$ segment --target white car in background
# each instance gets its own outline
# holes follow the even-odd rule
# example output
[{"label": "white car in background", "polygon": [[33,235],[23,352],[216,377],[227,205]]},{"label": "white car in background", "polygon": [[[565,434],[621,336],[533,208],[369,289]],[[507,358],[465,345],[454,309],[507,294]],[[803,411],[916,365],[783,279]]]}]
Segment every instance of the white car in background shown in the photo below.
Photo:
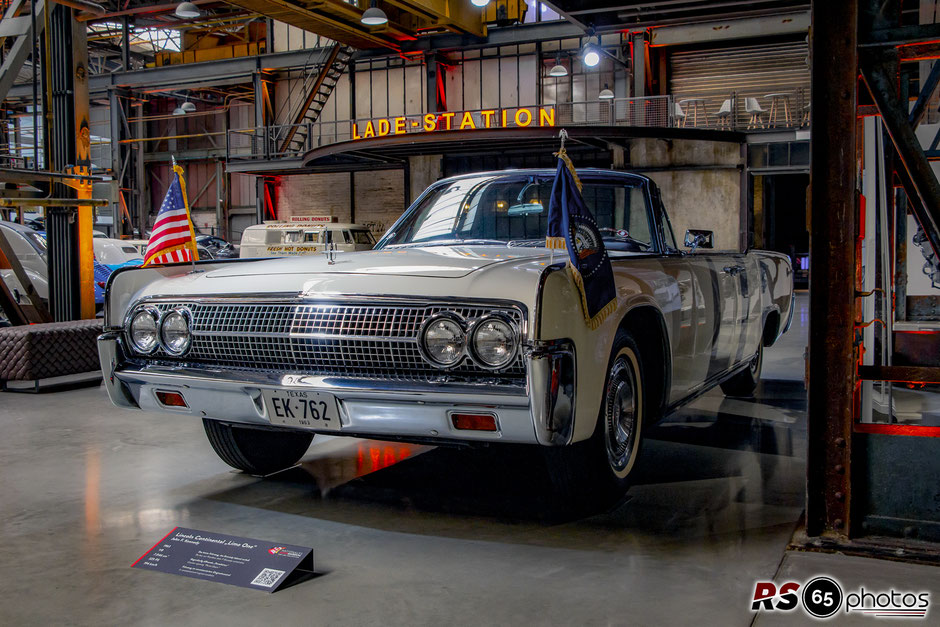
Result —
[{"label": "white car in background", "polygon": [[98,262],[108,266],[113,269],[126,265],[139,265],[132,262],[143,263],[143,257],[140,251],[134,244],[127,240],[121,240],[103,237],[93,237],[92,243],[95,257]]},{"label": "white car in background", "polygon": [[325,252],[329,241],[334,245],[333,250],[340,252],[371,250],[375,244],[375,239],[367,226],[357,224],[309,221],[269,222],[245,228],[242,236],[239,255],[243,258],[251,258],[301,255]]},{"label": "white car in background", "polygon": [[[0,226],[6,238],[23,267],[35,290],[43,301],[48,301],[47,256],[47,250],[45,237],[34,229],[11,222],[3,221]],[[0,276],[20,304],[28,303],[26,293],[7,261],[0,254]]]}]

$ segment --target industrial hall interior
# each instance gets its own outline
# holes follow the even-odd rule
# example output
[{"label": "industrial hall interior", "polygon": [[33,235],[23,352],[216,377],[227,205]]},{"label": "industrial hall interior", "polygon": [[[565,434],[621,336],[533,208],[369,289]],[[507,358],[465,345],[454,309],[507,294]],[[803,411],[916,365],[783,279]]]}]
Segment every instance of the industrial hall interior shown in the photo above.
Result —
[{"label": "industrial hall interior", "polygon": [[0,0],[0,625],[667,625],[940,624],[940,0]]}]

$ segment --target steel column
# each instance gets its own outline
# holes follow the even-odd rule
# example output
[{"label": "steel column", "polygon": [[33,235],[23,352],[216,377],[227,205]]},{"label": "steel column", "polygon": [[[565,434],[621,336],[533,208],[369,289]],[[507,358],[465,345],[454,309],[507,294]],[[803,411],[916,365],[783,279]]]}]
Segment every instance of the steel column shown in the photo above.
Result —
[{"label": "steel column", "polygon": [[810,349],[809,370],[807,490],[806,526],[809,536],[828,534],[847,537],[851,526],[851,455],[855,381],[853,344],[855,317],[854,309],[856,181],[856,152],[857,0],[835,3],[816,0],[812,7],[812,73],[811,244],[813,270],[810,282]]}]

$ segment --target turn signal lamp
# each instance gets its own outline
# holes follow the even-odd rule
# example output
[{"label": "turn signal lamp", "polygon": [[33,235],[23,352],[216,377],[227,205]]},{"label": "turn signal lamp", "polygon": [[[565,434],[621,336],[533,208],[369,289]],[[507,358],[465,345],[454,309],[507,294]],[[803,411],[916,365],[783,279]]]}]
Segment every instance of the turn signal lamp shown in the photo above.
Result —
[{"label": "turn signal lamp", "polygon": [[491,414],[461,413],[453,413],[451,416],[452,423],[456,429],[463,430],[487,431],[494,432],[498,430],[495,415]]},{"label": "turn signal lamp", "polygon": [[188,406],[180,393],[167,391],[156,391],[155,394],[160,404],[166,407],[171,407],[188,408]]}]

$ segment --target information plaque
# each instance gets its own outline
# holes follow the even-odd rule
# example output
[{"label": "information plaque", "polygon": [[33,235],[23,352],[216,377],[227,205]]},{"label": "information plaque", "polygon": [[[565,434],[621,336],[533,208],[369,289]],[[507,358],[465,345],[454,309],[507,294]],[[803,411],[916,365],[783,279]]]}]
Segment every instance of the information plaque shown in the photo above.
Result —
[{"label": "information plaque", "polygon": [[304,573],[313,574],[313,553],[311,548],[296,546],[191,529],[176,527],[135,562],[131,567],[157,571],[273,592],[284,585],[296,572],[300,577]]}]

